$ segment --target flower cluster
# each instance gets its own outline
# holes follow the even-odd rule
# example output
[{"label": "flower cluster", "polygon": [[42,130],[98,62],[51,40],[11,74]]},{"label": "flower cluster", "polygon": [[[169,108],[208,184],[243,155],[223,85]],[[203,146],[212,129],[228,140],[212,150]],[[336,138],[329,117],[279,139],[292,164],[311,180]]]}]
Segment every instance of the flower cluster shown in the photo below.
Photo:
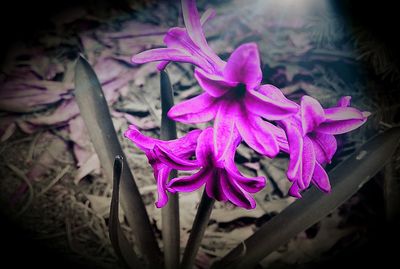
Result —
[{"label": "flower cluster", "polygon": [[[280,90],[272,85],[261,85],[262,75],[258,47],[254,42],[241,45],[232,53],[227,61],[223,61],[208,45],[201,25],[216,14],[207,11],[200,19],[195,0],[182,0],[183,17],[186,28],[172,27],[163,39],[167,47],[148,50],[133,56],[132,61],[138,63],[160,61],[158,67],[161,71],[172,61],[190,63],[195,66],[194,76],[204,92],[196,97],[178,104],[171,108],[168,115],[173,120],[187,124],[213,121],[213,126],[202,130],[191,131],[183,137],[172,141],[162,141],[144,136],[133,126],[124,134],[145,152],[153,168],[158,187],[158,200],[155,206],[160,207],[165,205],[168,199],[166,192],[188,192],[196,190],[205,184],[205,193],[219,201],[229,201],[238,206],[250,209],[255,207],[255,202],[251,194],[260,191],[265,185],[265,177],[246,177],[241,174],[234,163],[236,148],[242,141],[260,154],[272,158],[282,151],[288,153],[290,158],[287,176],[292,183],[289,194],[296,197],[301,197],[300,192],[308,188],[311,182],[324,192],[330,192],[329,180],[323,166],[330,162],[337,149],[335,135],[351,131],[360,126],[365,122],[369,114],[350,107],[350,97],[342,97],[337,107],[323,109],[318,101],[306,95],[302,99],[300,105],[286,98]],[[197,170],[193,175],[174,178],[168,182],[168,175],[172,169],[190,171]]]}]

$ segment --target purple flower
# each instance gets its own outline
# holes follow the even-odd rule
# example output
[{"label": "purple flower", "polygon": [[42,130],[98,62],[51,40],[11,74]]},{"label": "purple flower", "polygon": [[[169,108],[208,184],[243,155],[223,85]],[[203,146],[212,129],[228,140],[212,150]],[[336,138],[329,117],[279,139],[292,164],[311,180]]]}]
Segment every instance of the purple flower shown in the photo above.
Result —
[{"label": "purple flower", "polygon": [[[197,132],[174,141],[167,142],[143,137],[135,129],[128,137],[144,150],[152,165],[159,187],[159,207],[164,205],[167,199],[165,189],[172,192],[181,191],[186,192],[196,190],[205,183],[207,195],[221,201],[230,201],[236,205],[249,209],[255,207],[255,202],[250,194],[258,191],[265,186],[265,179],[260,177],[248,178],[241,175],[234,163],[235,150],[241,141],[262,155],[273,157],[281,150],[290,154],[290,160],[287,175],[292,184],[288,194],[300,198],[300,191],[306,189],[312,181],[321,191],[330,192],[329,177],[322,166],[330,162],[337,148],[335,135],[348,132],[362,125],[366,120],[369,114],[350,107],[350,97],[341,98],[337,107],[325,109],[313,98],[304,95],[299,105],[287,99],[279,89],[271,85],[260,85],[262,77],[258,47],[255,43],[246,43],[235,49],[226,62],[220,59],[208,45],[201,25],[216,13],[206,11],[201,20],[194,0],[182,0],[182,8],[185,28],[174,27],[169,30],[164,39],[167,47],[154,49],[142,52],[132,57],[132,62],[139,63],[162,61],[157,67],[162,71],[170,61],[190,63],[195,65],[194,76],[205,92],[196,97],[173,106],[167,114],[171,119],[187,124],[213,121],[213,128],[208,128],[201,133]],[[192,170],[199,168],[198,172],[190,176],[174,178],[167,184],[167,178],[171,169]],[[196,160],[189,159],[195,152]]]},{"label": "purple flower", "polygon": [[187,170],[191,170],[198,169],[200,166],[196,160],[189,160],[194,155],[198,137],[200,136],[201,130],[195,130],[188,133],[185,136],[178,139],[168,141],[164,141],[148,137],[140,133],[138,129],[132,125],[131,125],[124,135],[138,146],[146,155],[153,169],[154,175],[157,182],[158,192],[158,199],[155,204],[159,208],[164,206],[168,201],[168,197],[166,193],[166,185],[168,181],[168,177],[172,169]]},{"label": "purple flower", "polygon": [[201,19],[197,10],[195,0],[182,0],[182,9],[183,17],[186,28],[176,27],[170,29],[164,38],[164,42],[167,46],[167,48],[161,48],[145,51],[132,57],[132,62],[140,64],[155,61],[162,61],[158,67],[161,70],[165,68],[169,61],[191,63],[211,73],[222,70],[225,64],[208,45],[202,28],[202,21],[205,22],[216,14],[213,12],[206,12]]},{"label": "purple flower", "polygon": [[323,167],[323,165],[330,162],[337,149],[337,145],[335,135],[342,134],[353,130],[364,124],[370,112],[362,112],[349,106],[351,97],[347,96],[340,99],[337,107],[323,109],[319,102],[313,98],[308,96],[303,96],[301,100],[300,109],[297,114],[280,122],[286,131],[289,147],[282,150],[290,153],[290,160],[287,175],[289,180],[293,182],[292,186],[289,191],[289,194],[295,197],[301,197],[300,191],[305,189],[309,186],[311,182],[324,192],[329,192],[331,188],[328,176]]},{"label": "purple flower", "polygon": [[[153,61],[169,61],[187,62],[196,65],[195,76],[201,87],[205,90],[203,94],[174,106],[168,113],[169,117],[177,121],[185,123],[197,123],[210,121],[214,119],[214,134],[213,139],[216,146],[216,155],[218,159],[223,158],[228,146],[232,143],[234,130],[237,129],[245,142],[252,148],[261,154],[271,157],[275,156],[279,151],[278,136],[282,132],[279,128],[264,120],[280,120],[297,112],[298,106],[284,97],[280,90],[271,85],[260,85],[262,74],[258,49],[256,43],[250,43],[242,45],[233,52],[227,62],[222,61],[210,48],[206,41],[194,0],[183,0],[182,4],[184,21],[187,28],[173,28],[169,30],[164,40],[168,47],[146,51],[134,56],[132,60],[137,63],[141,63]],[[279,95],[283,98],[270,98],[275,95]],[[166,62],[162,62],[161,67],[165,67]],[[268,92],[267,96],[261,92]]]},{"label": "purple flower", "polygon": [[202,132],[198,138],[196,150],[196,158],[201,168],[198,172],[190,176],[179,177],[171,180],[168,184],[167,189],[172,192],[190,192],[196,190],[205,184],[205,189],[208,196],[214,198],[219,201],[229,201],[238,206],[248,209],[253,209],[256,205],[255,201],[251,194],[260,191],[265,185],[265,177],[258,177],[248,178],[242,175],[235,165],[234,160],[235,151],[241,140],[237,132],[234,137],[234,141],[230,144],[224,160],[217,159],[216,150],[213,141],[213,131],[210,126]]}]

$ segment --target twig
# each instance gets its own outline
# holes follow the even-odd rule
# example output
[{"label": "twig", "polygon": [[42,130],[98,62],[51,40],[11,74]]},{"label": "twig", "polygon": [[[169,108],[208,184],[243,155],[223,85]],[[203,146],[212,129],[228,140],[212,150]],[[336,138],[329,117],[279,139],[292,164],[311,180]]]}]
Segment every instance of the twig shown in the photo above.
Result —
[{"label": "twig", "polygon": [[[164,261],[165,269],[175,269],[179,267],[180,251],[180,236],[179,213],[179,199],[177,194],[168,194],[169,199],[167,204],[161,209],[162,217],[162,231],[164,246]],[[166,140],[177,139],[176,125],[175,122],[168,118],[167,113],[173,105],[173,92],[168,74],[163,70],[160,75],[160,87],[162,111],[161,130],[161,139]],[[177,172],[173,170],[170,174],[170,178],[177,177]]]},{"label": "twig", "polygon": [[191,232],[186,246],[181,265],[180,269],[189,269],[193,268],[195,261],[196,256],[206,229],[208,225],[209,220],[215,200],[215,199],[208,197],[205,190],[204,190],[197,212],[194,220]]},{"label": "twig", "polygon": [[43,195],[57,183],[69,170],[71,166],[69,165],[67,165],[46,187],[39,193],[38,193],[36,197],[39,197]]},{"label": "twig", "polygon": [[34,196],[34,190],[32,185],[30,181],[27,177],[20,169],[15,166],[11,164],[6,164],[8,168],[12,170],[15,174],[23,180],[27,186],[29,191],[29,196],[27,201],[20,211],[16,214],[17,217],[22,215],[30,206],[33,200]]},{"label": "twig", "polygon": [[31,162],[33,160],[33,156],[36,145],[41,134],[42,133],[37,133],[39,134],[36,134],[33,140],[30,145],[28,152],[27,157],[25,161],[27,163]]}]

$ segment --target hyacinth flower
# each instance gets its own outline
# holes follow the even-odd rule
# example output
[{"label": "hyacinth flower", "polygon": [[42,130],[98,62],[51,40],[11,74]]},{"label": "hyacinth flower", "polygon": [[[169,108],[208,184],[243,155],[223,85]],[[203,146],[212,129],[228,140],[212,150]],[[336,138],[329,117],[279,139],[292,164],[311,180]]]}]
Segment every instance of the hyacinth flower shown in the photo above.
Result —
[{"label": "hyacinth flower", "polygon": [[308,96],[302,96],[299,113],[289,118],[278,122],[286,131],[288,143],[288,147],[282,147],[281,149],[289,153],[290,157],[289,165],[287,173],[288,179],[293,183],[289,191],[290,195],[298,198],[302,197],[299,192],[308,188],[311,182],[324,192],[329,192],[331,188],[328,176],[323,167],[324,164],[330,163],[337,149],[337,143],[334,135],[337,135],[349,132],[359,127],[365,123],[370,113],[368,112],[362,112],[357,109],[350,106],[350,96],[342,97],[339,101],[337,106],[331,108],[323,109],[319,102],[313,98]]},{"label": "hyacinth flower", "polygon": [[[146,51],[133,56],[132,61],[136,63],[142,63],[156,61],[162,61],[158,68],[164,68],[167,62],[172,61],[191,63],[195,65],[195,77],[205,92],[196,97],[176,105],[169,111],[168,115],[171,119],[184,123],[199,123],[214,120],[214,134],[213,139],[217,149],[217,158],[223,159],[226,152],[233,140],[234,130],[238,130],[242,138],[248,145],[259,153],[273,158],[279,151],[279,138],[282,131],[274,125],[262,119],[273,120],[279,120],[287,117],[297,112],[298,107],[295,103],[285,98],[275,99],[269,97],[269,95],[280,94],[280,90],[271,85],[260,85],[262,78],[258,48],[254,42],[241,45],[232,53],[227,62],[220,59],[209,47],[201,26],[201,21],[194,0],[182,0],[183,16],[186,28],[174,28],[170,29],[164,39],[168,48],[160,48]],[[264,90],[272,92],[267,95],[261,94]]]},{"label": "hyacinth flower", "polygon": [[170,181],[167,188],[170,192],[191,192],[196,190],[205,184],[205,190],[208,196],[219,201],[229,201],[237,206],[249,209],[255,208],[256,204],[254,198],[250,195],[259,191],[265,186],[265,177],[254,177],[250,178],[242,175],[237,168],[234,162],[235,151],[241,140],[240,136],[236,133],[234,140],[230,145],[224,160],[219,160],[213,141],[213,129],[209,126],[199,135],[196,150],[196,158],[201,168],[194,175],[175,178]]},{"label": "hyacinth flower", "polygon": [[166,191],[166,186],[170,172],[174,169],[183,170],[193,170],[199,168],[198,161],[189,159],[195,154],[195,150],[198,138],[201,132],[200,130],[194,130],[188,133],[184,136],[178,139],[167,141],[160,140],[143,135],[135,126],[131,125],[127,131],[125,131],[124,136],[129,139],[134,143],[144,152],[149,162],[152,167],[157,184],[158,198],[155,204],[159,208],[163,207],[168,201],[168,197]]}]

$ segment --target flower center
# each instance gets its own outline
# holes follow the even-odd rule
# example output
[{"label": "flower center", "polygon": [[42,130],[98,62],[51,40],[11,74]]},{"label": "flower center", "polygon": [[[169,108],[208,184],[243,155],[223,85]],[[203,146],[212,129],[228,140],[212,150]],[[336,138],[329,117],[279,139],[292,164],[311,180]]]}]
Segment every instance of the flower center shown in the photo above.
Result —
[{"label": "flower center", "polygon": [[246,93],[246,85],[241,83],[240,82],[237,86],[229,90],[228,94],[228,98],[232,100],[236,100],[243,99]]}]

